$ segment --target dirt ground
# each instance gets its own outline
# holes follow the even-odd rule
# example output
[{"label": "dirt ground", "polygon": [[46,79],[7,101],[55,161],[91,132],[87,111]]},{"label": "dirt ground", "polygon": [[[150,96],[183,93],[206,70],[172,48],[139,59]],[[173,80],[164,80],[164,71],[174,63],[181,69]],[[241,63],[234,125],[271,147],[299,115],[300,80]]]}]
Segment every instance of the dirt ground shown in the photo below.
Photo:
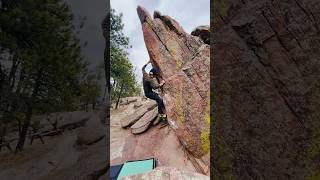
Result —
[{"label": "dirt ground", "polygon": [[16,155],[12,153],[1,153],[0,157],[1,161],[0,166],[0,177],[7,179],[18,180],[25,179],[26,176],[31,179],[35,179],[45,175],[52,170],[56,168],[63,168],[68,166],[71,164],[76,163],[77,157],[79,153],[72,148],[73,144],[76,138],[75,134],[72,132],[67,132],[62,135],[53,137],[45,137],[45,144],[41,144],[40,140],[35,140],[32,146],[30,146],[28,140],[24,151]]}]

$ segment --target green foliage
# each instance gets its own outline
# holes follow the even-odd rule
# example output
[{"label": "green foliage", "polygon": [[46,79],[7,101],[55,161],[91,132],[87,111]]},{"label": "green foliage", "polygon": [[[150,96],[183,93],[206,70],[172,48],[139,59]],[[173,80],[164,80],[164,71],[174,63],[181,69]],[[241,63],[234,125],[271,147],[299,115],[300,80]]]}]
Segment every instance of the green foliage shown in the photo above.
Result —
[{"label": "green foliage", "polygon": [[84,76],[82,83],[81,81],[80,89],[81,93],[80,101],[84,104],[96,103],[97,100],[100,94],[100,87],[98,84],[100,73],[95,74],[92,72],[88,73],[90,74]]},{"label": "green foliage", "polygon": [[0,93],[5,96],[0,96],[0,122],[19,122],[19,127],[23,121],[24,129],[28,129],[29,125],[36,126],[35,122],[31,122],[30,115],[42,114],[54,112],[75,110],[79,104],[79,98],[87,93],[92,97],[97,95],[97,86],[89,87],[84,91],[81,76],[87,66],[80,55],[81,49],[79,45],[79,40],[74,36],[75,28],[72,24],[73,16],[68,6],[64,0],[13,0],[11,1],[4,1],[8,3],[2,4],[0,16],[0,55],[2,58],[0,61]]},{"label": "green foliage", "polygon": [[[61,0],[53,0],[49,1],[39,0],[25,0],[23,1],[17,1],[16,6],[1,13],[0,20],[1,27],[0,42],[1,47],[11,54],[13,58],[15,55],[19,64],[18,69],[24,72],[23,78],[19,81],[17,85],[21,89],[11,89],[11,92],[16,93],[26,102],[35,101],[34,107],[42,113],[50,107],[50,111],[54,111],[66,108],[65,104],[72,105],[71,99],[76,98],[74,95],[75,94],[78,75],[84,66],[80,56],[80,48],[78,44],[78,40],[73,36],[72,15],[67,5]],[[31,93],[35,88],[37,86],[38,92],[35,97],[31,97]],[[19,72],[14,76],[20,76]]]},{"label": "green foliage", "polygon": [[110,39],[111,47],[119,48],[121,49],[125,49],[129,47],[129,38],[124,35],[123,31],[124,25],[122,22],[122,17],[123,15],[121,13],[117,15],[114,9],[111,9],[110,14]]},{"label": "green foliage", "polygon": [[135,78],[133,65],[130,63],[126,49],[130,48],[129,43],[129,38],[123,34],[123,29],[124,25],[122,22],[122,14],[116,14],[115,10],[111,9],[110,20],[110,45],[111,43],[110,50],[110,54],[111,68],[110,75],[113,82],[111,93],[111,100],[115,100],[121,97],[124,97],[136,95],[140,93],[140,89],[138,84]]}]

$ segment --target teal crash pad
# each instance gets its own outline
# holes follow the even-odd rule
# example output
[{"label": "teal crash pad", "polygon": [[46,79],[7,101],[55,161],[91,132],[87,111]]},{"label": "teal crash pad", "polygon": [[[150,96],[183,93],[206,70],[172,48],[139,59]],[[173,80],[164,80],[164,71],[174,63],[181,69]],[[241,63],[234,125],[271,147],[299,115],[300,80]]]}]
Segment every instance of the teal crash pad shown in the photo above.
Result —
[{"label": "teal crash pad", "polygon": [[135,161],[127,161],[123,166],[121,170],[117,179],[118,180],[120,180],[122,177],[127,176],[144,173],[151,171],[155,168],[155,161],[152,157],[152,159],[141,160]]}]

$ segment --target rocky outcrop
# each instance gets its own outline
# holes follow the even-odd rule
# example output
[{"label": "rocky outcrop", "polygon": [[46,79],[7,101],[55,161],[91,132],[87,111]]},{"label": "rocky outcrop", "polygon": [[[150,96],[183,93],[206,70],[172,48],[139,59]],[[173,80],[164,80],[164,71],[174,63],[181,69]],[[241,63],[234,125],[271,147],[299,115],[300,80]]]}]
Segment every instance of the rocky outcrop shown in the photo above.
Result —
[{"label": "rocky outcrop", "polygon": [[131,126],[131,131],[133,134],[137,134],[145,132],[150,126],[151,125],[153,120],[157,117],[158,113],[158,108],[155,108],[150,111],[144,114],[135,124]]},{"label": "rocky outcrop", "polygon": [[141,106],[138,108],[133,112],[129,115],[125,117],[120,120],[121,124],[122,127],[125,128],[131,126],[137,122],[144,114],[151,110],[155,107],[156,107],[156,102],[152,100],[148,100],[143,106]]},{"label": "rocky outcrop", "polygon": [[191,35],[200,37],[206,44],[210,45],[210,26],[199,26],[195,28],[191,33]]},{"label": "rocky outcrop", "polygon": [[221,1],[213,1],[211,10],[212,18],[211,24],[214,28],[212,35],[213,43],[212,48],[211,75],[213,92],[212,97],[212,110],[214,115],[212,124],[213,150],[212,174],[215,179],[264,179],[319,179],[320,135],[319,113],[320,109],[320,50],[320,14],[320,2],[311,0],[291,1],[280,0],[272,1],[223,0]]},{"label": "rocky outcrop", "polygon": [[161,76],[165,79],[166,83],[162,90],[166,111],[170,125],[175,131],[179,139],[185,148],[197,157],[201,157],[209,152],[209,126],[210,122],[209,107],[209,65],[210,61],[209,54],[209,45],[205,44],[199,37],[187,34],[179,24],[179,23],[170,17],[157,12],[154,13],[153,19],[144,8],[139,6],[137,10],[142,26],[145,42],[149,55],[152,60],[152,65],[158,68]]}]

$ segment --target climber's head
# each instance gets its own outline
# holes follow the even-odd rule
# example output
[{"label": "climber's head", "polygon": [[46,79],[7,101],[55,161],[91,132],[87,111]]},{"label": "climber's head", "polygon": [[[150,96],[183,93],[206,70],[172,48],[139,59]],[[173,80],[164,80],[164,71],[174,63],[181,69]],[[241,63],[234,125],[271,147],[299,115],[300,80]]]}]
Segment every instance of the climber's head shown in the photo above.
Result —
[{"label": "climber's head", "polygon": [[152,79],[154,77],[154,73],[150,71],[149,74],[149,75]]},{"label": "climber's head", "polygon": [[149,75],[152,79],[155,75],[159,74],[158,73],[157,69],[153,68],[152,68],[149,73]]}]

